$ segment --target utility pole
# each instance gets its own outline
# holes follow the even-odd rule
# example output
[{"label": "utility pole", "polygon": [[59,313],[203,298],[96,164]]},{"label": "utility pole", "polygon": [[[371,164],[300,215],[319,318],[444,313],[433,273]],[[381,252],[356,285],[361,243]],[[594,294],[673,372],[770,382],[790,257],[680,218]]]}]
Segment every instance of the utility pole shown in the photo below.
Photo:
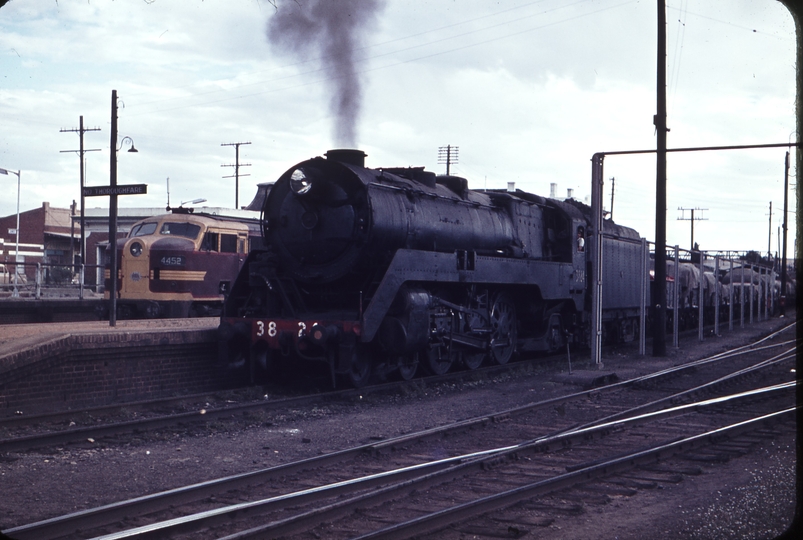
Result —
[{"label": "utility pole", "polygon": [[653,357],[666,357],[666,195],[667,130],[666,81],[666,11],[665,0],[657,0],[657,40],[656,107],[657,111],[654,120],[656,135],[656,206],[654,288],[655,296],[653,338]]},{"label": "utility pole", "polygon": [[[84,128],[83,120],[83,116],[79,116],[79,129],[61,129],[60,132],[75,132],[79,134],[79,150],[77,151],[79,155],[80,196],[80,264],[85,264],[86,260],[85,251],[85,202],[84,198],[85,176],[84,153],[92,151],[100,151],[100,149],[84,149],[84,133],[92,131],[100,131],[100,127],[90,128]],[[60,152],[77,152],[74,150],[66,150]],[[72,264],[76,263],[73,259]]]},{"label": "utility pole", "polygon": [[780,264],[781,246],[780,247],[781,239],[781,226],[779,225],[776,232],[777,248],[775,255],[775,259],[776,263]]},{"label": "utility pole", "polygon": [[[678,210],[682,211],[682,216],[676,219],[679,220],[689,220],[691,223],[691,240],[690,247],[693,251],[695,249],[694,236],[694,221],[699,220],[706,220],[708,219],[701,216],[695,217],[695,211],[701,212],[709,210],[708,209],[694,208],[683,208],[679,207]],[[685,211],[689,210],[691,214],[691,218],[685,218]]]},{"label": "utility pole", "polygon": [[74,255],[75,248],[73,240],[75,231],[75,223],[73,218],[76,213],[76,202],[73,198],[72,204],[70,207],[70,240],[71,238],[70,247],[70,265],[72,266],[72,270],[75,271],[75,253]]},{"label": "utility pole", "polygon": [[611,177],[611,198],[610,209],[609,218],[612,222],[613,218],[614,196],[615,184],[615,177]]},{"label": "utility pole", "polygon": [[450,168],[451,164],[458,164],[458,159],[459,147],[455,146],[448,145],[445,147],[439,147],[438,156],[438,164],[446,164],[446,176],[450,175]]},{"label": "utility pole", "polygon": [[[109,233],[110,263],[110,286],[109,291],[110,305],[109,316],[110,326],[116,326],[116,319],[118,272],[117,244],[116,240],[117,232],[117,215],[118,211],[117,202],[117,196],[113,194],[109,196]],[[117,114],[118,108],[117,99],[117,91],[112,89],[111,107],[110,162],[110,189],[115,189],[117,185],[117,120],[118,122]]]},{"label": "utility pole", "polygon": [[248,174],[240,175],[239,170],[240,167],[251,166],[251,163],[241,164],[239,162],[239,149],[240,145],[250,145],[252,142],[238,142],[234,143],[222,143],[221,146],[235,146],[235,164],[225,164],[220,167],[235,167],[235,175],[224,176],[223,178],[235,178],[235,209],[239,209],[239,180],[240,176],[251,176]]},{"label": "utility pole", "polygon": [[[788,176],[790,155],[788,150],[785,157],[784,176],[784,203],[782,227],[783,229],[782,254],[781,269],[781,294],[782,298],[785,297],[786,290],[787,272],[786,265],[787,267],[787,225],[788,203]],[[784,303],[781,303],[782,311],[784,308]]]},{"label": "utility pole", "polygon": [[771,242],[772,220],[772,201],[769,201],[769,218],[768,241],[768,260],[772,260],[771,249]]}]

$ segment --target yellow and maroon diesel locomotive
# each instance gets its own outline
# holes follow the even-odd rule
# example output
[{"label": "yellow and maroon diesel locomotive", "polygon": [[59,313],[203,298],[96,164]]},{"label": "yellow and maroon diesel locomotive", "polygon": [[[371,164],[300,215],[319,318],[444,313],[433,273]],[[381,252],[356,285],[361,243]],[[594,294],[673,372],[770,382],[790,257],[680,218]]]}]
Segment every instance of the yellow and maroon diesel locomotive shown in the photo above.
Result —
[{"label": "yellow and maroon diesel locomotive", "polygon": [[[207,316],[219,315],[225,294],[238,273],[250,250],[263,246],[258,219],[228,217],[193,212],[189,209],[178,208],[171,213],[147,218],[136,223],[126,238],[117,240],[118,273],[117,312],[118,318],[145,318]],[[106,299],[110,290],[110,264],[107,262],[105,274]]]}]

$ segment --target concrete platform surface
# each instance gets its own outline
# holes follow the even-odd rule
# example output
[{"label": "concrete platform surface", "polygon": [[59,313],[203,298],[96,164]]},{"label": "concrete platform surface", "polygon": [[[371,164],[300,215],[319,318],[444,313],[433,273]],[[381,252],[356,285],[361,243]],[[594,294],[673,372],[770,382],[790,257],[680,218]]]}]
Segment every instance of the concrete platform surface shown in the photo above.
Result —
[{"label": "concrete platform surface", "polygon": [[81,341],[91,341],[92,336],[103,337],[114,340],[113,335],[118,337],[147,334],[159,334],[189,331],[203,331],[215,329],[219,323],[219,318],[210,317],[206,318],[127,320],[117,321],[114,327],[110,326],[108,321],[69,322],[8,325],[0,325],[0,373],[11,357],[19,358],[19,354],[36,349],[47,349],[48,344],[54,345],[72,336],[82,336]]}]

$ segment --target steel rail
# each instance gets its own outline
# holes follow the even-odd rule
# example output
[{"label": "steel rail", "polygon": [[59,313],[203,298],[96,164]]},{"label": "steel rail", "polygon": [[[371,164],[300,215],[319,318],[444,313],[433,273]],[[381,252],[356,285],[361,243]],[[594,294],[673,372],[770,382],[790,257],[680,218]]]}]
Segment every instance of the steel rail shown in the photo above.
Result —
[{"label": "steel rail", "polygon": [[[796,343],[796,340],[788,340],[783,342],[759,347],[751,346],[743,346],[729,351],[725,351],[712,356],[700,359],[694,361],[655,372],[631,379],[626,382],[633,383],[637,383],[660,377],[667,373],[675,373],[679,370],[695,368],[711,363],[720,361],[738,356],[769,349],[783,346],[792,343]],[[768,338],[760,340],[763,341]]]},{"label": "steel rail", "polygon": [[[510,506],[518,502],[561,489],[596,478],[604,477],[648,463],[667,458],[676,454],[716,442],[717,437],[732,436],[756,429],[758,425],[770,421],[777,421],[796,412],[797,408],[793,407],[727,426],[653,448],[622,456],[606,462],[590,465],[544,481],[538,482],[466,503],[360,536],[353,540],[381,540],[406,539],[418,535],[434,532],[452,524],[466,520],[481,514]],[[246,538],[240,535],[230,535],[220,540],[230,540]]]},{"label": "steel rail", "polygon": [[50,423],[73,419],[82,415],[112,415],[128,409],[164,406],[174,406],[195,401],[202,401],[206,402],[225,399],[232,400],[225,397],[227,391],[222,390],[163,398],[124,402],[85,408],[41,413],[32,415],[22,414],[0,417],[0,427],[7,427],[22,424],[32,425]]},{"label": "steel rail", "polygon": [[[366,395],[381,394],[401,388],[418,387],[456,380],[481,374],[491,376],[515,370],[539,362],[532,359],[526,363],[520,362],[512,364],[489,366],[475,370],[450,373],[407,381],[390,382],[359,389],[346,389],[317,394],[245,403],[217,408],[202,408],[198,410],[174,414],[157,416],[124,422],[93,426],[85,426],[65,429],[48,433],[4,439],[0,439],[0,452],[11,452],[84,441],[90,437],[96,440],[106,436],[139,431],[144,431],[194,422],[198,422],[252,412],[279,409],[329,401],[333,402],[363,399]],[[15,417],[0,420],[0,426],[24,423],[30,423],[31,419],[41,422],[100,411],[162,404],[161,399],[148,401],[127,403],[112,406],[78,410],[66,413],[45,414],[27,418]],[[183,398],[168,398],[165,403],[187,400],[193,400],[193,395]]]},{"label": "steel rail", "polygon": [[[196,530],[202,527],[211,527],[255,512],[264,513],[286,505],[295,505],[356,492],[383,485],[390,481],[402,483],[398,489],[405,489],[422,477],[428,479],[445,476],[451,477],[463,475],[467,468],[476,468],[489,459],[497,460],[504,455],[523,451],[544,452],[553,447],[562,448],[569,444],[578,443],[602,436],[616,429],[685,414],[712,406],[731,404],[740,400],[772,393],[795,390],[795,381],[679,406],[661,411],[640,414],[620,420],[563,432],[504,447],[485,450],[402,468],[256,501],[241,503],[102,536],[92,540],[115,540],[155,538]],[[286,530],[270,530],[270,534],[288,534]],[[458,470],[463,473],[455,475]],[[305,519],[310,515],[304,513]],[[362,495],[356,498],[362,500]]]},{"label": "steel rail", "polygon": [[[473,470],[482,470],[489,461],[495,464],[506,455],[518,454],[526,450],[537,452],[547,451],[551,445],[561,449],[568,441],[587,442],[591,436],[603,436],[616,427],[625,425],[628,421],[639,424],[651,417],[682,414],[675,410],[642,415],[636,418],[543,438],[533,442],[502,449],[491,455],[469,460],[427,475],[366,493],[288,518],[232,534],[219,540],[238,540],[289,535],[309,528],[309,522],[318,523],[335,519],[359,508],[397,498],[404,491],[420,490],[468,474]],[[639,458],[651,461],[663,457],[668,448],[680,448],[685,451],[702,444],[693,444],[706,438],[729,433],[727,426],[670,443],[663,444],[656,448],[617,458],[531,485],[481,499],[479,503],[507,496],[511,493],[525,493],[525,499],[541,493],[527,491],[533,486],[550,486],[550,492],[591,478],[589,471],[600,470],[607,475],[618,471],[614,464],[634,465],[642,462]],[[486,512],[496,507],[484,509],[475,502],[457,506],[457,519],[451,519],[451,511],[436,512],[430,516],[450,516],[450,522],[438,524],[438,528],[471,517],[476,517],[478,510]],[[396,526],[381,531],[392,530],[394,535],[376,537],[405,539],[433,530],[409,529],[404,523],[400,532],[396,533]],[[771,390],[789,390],[794,388],[793,382]],[[773,415],[764,415],[753,421],[764,421]],[[749,425],[751,421],[737,423],[729,427]],[[409,523],[418,524],[423,518],[418,518]],[[112,540],[103,536],[92,540]],[[792,412],[795,408],[783,410],[784,414]],[[375,538],[370,534],[359,538]],[[687,409],[694,406],[688,405],[680,408]]]},{"label": "steel rail", "polygon": [[[180,504],[197,500],[222,491],[227,491],[313,467],[319,467],[353,458],[364,452],[375,453],[402,446],[418,440],[451,432],[465,430],[529,412],[586,397],[597,392],[615,390],[642,381],[643,376],[602,387],[570,394],[446,425],[392,438],[385,441],[371,443],[332,453],[274,467],[208,481],[106,505],[21,526],[13,530],[21,539],[28,538],[46,539],[58,537],[66,528],[84,529],[113,522],[127,516],[141,515],[162,507],[166,504]],[[665,376],[695,366],[685,364],[661,371]],[[187,415],[199,414],[195,412]]]},{"label": "steel rail", "polygon": [[593,425],[599,422],[610,421],[637,412],[647,412],[656,410],[663,405],[669,403],[675,403],[683,399],[704,391],[711,391],[724,383],[738,379],[768,367],[786,362],[791,360],[796,361],[796,349],[790,349],[769,359],[765,360],[747,368],[741,369],[704,384],[674,394],[645,404],[627,411],[613,414],[593,422],[587,425]]},{"label": "steel rail", "polygon": [[[627,387],[637,385],[647,380],[676,374],[705,365],[711,362],[724,360],[740,354],[746,354],[778,347],[794,342],[790,340],[782,343],[765,346],[754,349],[742,350],[736,354],[730,355],[726,352],[692,362],[668,368],[659,372],[617,382],[595,388],[524,405],[489,415],[465,420],[451,425],[455,429],[466,429],[506,418],[523,414],[537,409],[561,404],[594,394],[618,390]],[[436,428],[397,437],[387,441],[379,442],[373,445],[375,451],[380,451],[397,447],[424,437],[429,432],[433,435],[441,434],[442,428]],[[701,385],[693,390],[700,391],[710,384],[719,383],[729,379],[729,374],[712,382]],[[672,395],[657,401],[669,401],[680,398],[690,390]],[[784,357],[777,361],[784,361],[789,358]]]}]

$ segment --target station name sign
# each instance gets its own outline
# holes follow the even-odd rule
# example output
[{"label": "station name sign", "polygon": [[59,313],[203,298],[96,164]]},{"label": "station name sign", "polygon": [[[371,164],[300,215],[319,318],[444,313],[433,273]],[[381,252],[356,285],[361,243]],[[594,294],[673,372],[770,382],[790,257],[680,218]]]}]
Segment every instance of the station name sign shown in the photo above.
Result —
[{"label": "station name sign", "polygon": [[83,187],[83,194],[85,197],[100,196],[128,195],[143,194],[147,194],[147,184],[131,184],[127,185],[107,186],[99,186]]}]

